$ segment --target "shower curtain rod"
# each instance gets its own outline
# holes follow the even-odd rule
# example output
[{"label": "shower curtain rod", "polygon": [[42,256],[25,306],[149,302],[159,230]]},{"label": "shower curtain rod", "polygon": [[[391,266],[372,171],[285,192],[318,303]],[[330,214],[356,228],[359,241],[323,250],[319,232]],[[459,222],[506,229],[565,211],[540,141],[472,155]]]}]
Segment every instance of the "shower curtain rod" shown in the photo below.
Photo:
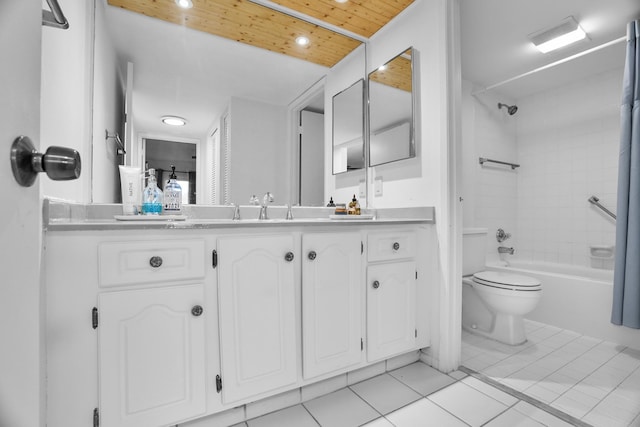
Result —
[{"label": "shower curtain rod", "polygon": [[624,36],[584,51],[551,63],[535,69],[502,81],[488,86],[472,93],[473,96],[501,86],[519,79],[536,73],[562,64],[589,54],[618,43],[626,41],[628,37]]}]

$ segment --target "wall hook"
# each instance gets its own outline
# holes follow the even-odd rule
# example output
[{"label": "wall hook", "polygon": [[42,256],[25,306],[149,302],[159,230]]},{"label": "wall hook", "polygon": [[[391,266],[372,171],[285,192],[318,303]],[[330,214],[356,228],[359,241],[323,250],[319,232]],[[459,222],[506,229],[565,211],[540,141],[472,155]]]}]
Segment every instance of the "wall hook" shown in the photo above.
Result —
[{"label": "wall hook", "polygon": [[120,155],[126,154],[126,151],[124,146],[118,133],[117,132],[113,134],[109,134],[108,130],[105,129],[105,140],[114,139],[117,145],[117,154]]},{"label": "wall hook", "polygon": [[16,180],[21,186],[28,187],[34,184],[38,172],[45,172],[50,179],[55,180],[71,180],[79,178],[81,171],[81,161],[80,154],[75,150],[70,148],[55,146],[50,146],[44,154],[37,152],[29,137],[25,136],[21,136],[15,139],[11,147],[11,152],[10,157],[13,174]]}]

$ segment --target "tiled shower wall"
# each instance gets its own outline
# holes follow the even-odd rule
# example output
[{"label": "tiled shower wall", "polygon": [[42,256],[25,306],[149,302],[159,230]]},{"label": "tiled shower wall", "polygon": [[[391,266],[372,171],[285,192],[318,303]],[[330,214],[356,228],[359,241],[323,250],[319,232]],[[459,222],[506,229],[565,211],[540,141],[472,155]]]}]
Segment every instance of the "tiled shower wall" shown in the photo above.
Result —
[{"label": "tiled shower wall", "polygon": [[594,259],[590,258],[590,247],[594,245],[611,246],[615,245],[615,221],[586,201],[594,194],[603,205],[616,212],[616,200],[619,140],[620,130],[620,104],[622,81],[622,68],[620,68],[552,90],[540,93],[518,100],[517,129],[518,174],[517,195],[517,218],[518,254],[520,258],[538,261],[563,263],[612,269],[612,260]]},{"label": "tiled shower wall", "polygon": [[[501,98],[498,93],[484,93],[472,97],[473,86],[468,82],[463,82],[463,167],[464,227],[485,227],[489,229],[487,256],[489,261],[498,259],[495,232],[500,226],[514,236],[503,244],[514,248],[519,259],[605,268],[612,268],[612,260],[593,260],[590,256],[590,246],[613,246],[615,242],[615,222],[586,201],[592,195],[598,197],[603,205],[616,212],[616,200],[622,72],[621,68],[551,90],[515,100]],[[518,163],[522,166],[514,171],[507,166],[478,165],[478,157],[486,157]],[[497,102],[518,104],[518,111],[513,117],[497,107]]]}]

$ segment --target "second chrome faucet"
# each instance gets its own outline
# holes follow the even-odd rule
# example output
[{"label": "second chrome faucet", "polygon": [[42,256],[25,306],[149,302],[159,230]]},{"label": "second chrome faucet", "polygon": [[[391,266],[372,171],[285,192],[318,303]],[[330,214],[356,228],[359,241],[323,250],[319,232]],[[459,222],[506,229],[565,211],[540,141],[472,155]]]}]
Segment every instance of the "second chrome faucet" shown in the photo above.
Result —
[{"label": "second chrome faucet", "polygon": [[264,220],[268,219],[267,210],[268,203],[273,203],[274,199],[273,195],[269,192],[267,192],[263,197],[259,217],[258,219],[263,220]]}]

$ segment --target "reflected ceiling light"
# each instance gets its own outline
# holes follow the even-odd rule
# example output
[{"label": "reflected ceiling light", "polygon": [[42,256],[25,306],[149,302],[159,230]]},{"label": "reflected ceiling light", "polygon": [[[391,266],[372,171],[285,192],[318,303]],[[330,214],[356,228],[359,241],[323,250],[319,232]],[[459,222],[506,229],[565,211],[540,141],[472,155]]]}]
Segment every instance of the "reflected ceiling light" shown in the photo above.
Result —
[{"label": "reflected ceiling light", "polygon": [[186,120],[180,117],[174,116],[166,116],[162,117],[162,122],[167,125],[174,126],[183,126],[186,124]]},{"label": "reflected ceiling light", "polygon": [[528,38],[543,54],[566,46],[586,38],[587,34],[573,17],[569,16],[560,23],[552,27],[541,30],[529,35]]},{"label": "reflected ceiling light", "polygon": [[310,43],[310,39],[308,37],[304,36],[298,36],[295,40],[296,44],[300,45],[301,46],[305,46],[309,44]]},{"label": "reflected ceiling light", "polygon": [[175,0],[176,4],[180,7],[185,9],[189,9],[193,7],[193,5],[192,0]]}]

